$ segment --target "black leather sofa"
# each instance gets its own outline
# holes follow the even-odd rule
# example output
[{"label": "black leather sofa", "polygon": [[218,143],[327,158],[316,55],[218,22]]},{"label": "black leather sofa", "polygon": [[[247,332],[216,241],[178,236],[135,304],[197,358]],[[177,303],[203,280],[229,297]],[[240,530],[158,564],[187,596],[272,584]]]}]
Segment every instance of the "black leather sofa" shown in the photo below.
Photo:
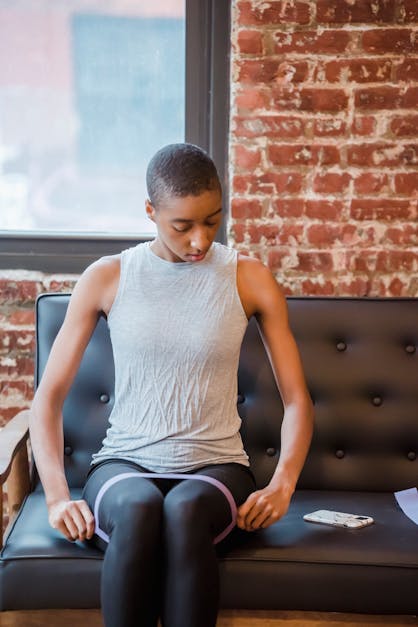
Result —
[{"label": "black leather sofa", "polygon": [[[316,427],[311,449],[288,514],[272,527],[250,534],[237,530],[219,546],[221,576],[222,608],[309,610],[385,614],[418,614],[418,528],[399,508],[392,492],[418,485],[418,299],[292,298],[288,300],[292,327],[301,352],[308,383],[316,408]],[[49,527],[42,489],[33,469],[31,489],[7,534],[0,560],[0,610],[14,610],[44,608],[98,608],[102,553],[81,543],[71,544]],[[64,407],[65,467],[73,495],[78,496],[93,452],[100,446],[113,400],[113,358],[105,319],[100,320]],[[245,339],[240,361],[238,407],[243,420],[242,434],[259,487],[266,484],[278,459],[282,405],[255,322],[250,323]],[[41,376],[52,343],[64,317],[69,295],[42,295],[37,302],[37,382]],[[303,514],[320,508],[370,515],[376,520],[372,526],[355,531],[304,522]],[[15,439],[11,449],[20,451],[22,439]],[[3,478],[9,473],[10,465],[3,471]]]}]

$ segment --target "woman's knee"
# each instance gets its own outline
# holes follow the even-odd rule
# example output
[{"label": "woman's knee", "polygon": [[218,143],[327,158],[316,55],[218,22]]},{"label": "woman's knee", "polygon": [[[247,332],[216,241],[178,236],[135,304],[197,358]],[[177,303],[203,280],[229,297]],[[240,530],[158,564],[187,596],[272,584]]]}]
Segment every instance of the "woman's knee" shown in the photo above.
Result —
[{"label": "woman's knee", "polygon": [[198,525],[200,527],[208,526],[210,523],[211,512],[213,508],[210,496],[206,493],[202,491],[185,491],[172,490],[166,496],[164,502],[164,521],[166,526],[183,530],[190,528],[194,528]]},{"label": "woman's knee", "polygon": [[157,490],[138,490],[132,485],[115,485],[104,495],[99,508],[99,520],[95,522],[105,531],[112,534],[118,533],[122,538],[158,534],[161,525],[163,504],[163,495]]},{"label": "woman's knee", "polygon": [[161,518],[162,514],[163,499],[162,495],[156,494],[136,494],[135,491],[126,491],[123,493],[116,494],[113,501],[114,513],[115,518],[126,524],[136,525],[144,521],[148,526],[159,522]]}]

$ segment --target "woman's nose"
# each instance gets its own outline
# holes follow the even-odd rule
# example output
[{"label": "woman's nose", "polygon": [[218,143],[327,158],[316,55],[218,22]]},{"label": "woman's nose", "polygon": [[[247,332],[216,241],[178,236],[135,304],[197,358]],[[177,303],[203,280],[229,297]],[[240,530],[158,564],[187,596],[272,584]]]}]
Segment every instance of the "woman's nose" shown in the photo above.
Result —
[{"label": "woman's nose", "polygon": [[199,252],[200,252],[204,251],[207,247],[208,243],[208,238],[206,234],[202,232],[198,234],[194,234],[191,239],[191,247],[195,250]]}]

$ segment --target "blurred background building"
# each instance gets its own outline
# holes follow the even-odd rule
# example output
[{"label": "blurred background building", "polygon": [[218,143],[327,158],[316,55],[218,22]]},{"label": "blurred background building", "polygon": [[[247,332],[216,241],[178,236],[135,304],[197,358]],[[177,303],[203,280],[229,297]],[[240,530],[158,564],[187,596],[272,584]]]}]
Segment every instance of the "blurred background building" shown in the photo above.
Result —
[{"label": "blurred background building", "polygon": [[146,165],[153,153],[164,144],[184,140],[185,44],[185,0],[65,0],[0,0],[0,229],[22,230],[142,233],[152,232],[153,228],[144,211]]}]

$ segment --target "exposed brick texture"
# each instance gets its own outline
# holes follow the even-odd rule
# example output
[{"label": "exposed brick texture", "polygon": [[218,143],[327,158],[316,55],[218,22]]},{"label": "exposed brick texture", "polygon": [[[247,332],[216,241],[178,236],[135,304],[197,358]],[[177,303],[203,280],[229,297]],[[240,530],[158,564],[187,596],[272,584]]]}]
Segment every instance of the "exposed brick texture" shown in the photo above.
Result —
[{"label": "exposed brick texture", "polygon": [[233,2],[230,160],[232,209],[230,220],[230,242],[243,252],[261,259],[270,266],[287,294],[357,295],[362,296],[417,296],[418,259],[418,3],[413,0],[375,0],[309,0],[273,2],[254,0]]},{"label": "exposed brick texture", "polygon": [[0,427],[19,411],[29,406],[33,395],[33,389],[35,346],[34,309],[36,297],[42,292],[68,292],[72,290],[77,277],[47,276],[37,272],[17,271],[0,271]]}]

